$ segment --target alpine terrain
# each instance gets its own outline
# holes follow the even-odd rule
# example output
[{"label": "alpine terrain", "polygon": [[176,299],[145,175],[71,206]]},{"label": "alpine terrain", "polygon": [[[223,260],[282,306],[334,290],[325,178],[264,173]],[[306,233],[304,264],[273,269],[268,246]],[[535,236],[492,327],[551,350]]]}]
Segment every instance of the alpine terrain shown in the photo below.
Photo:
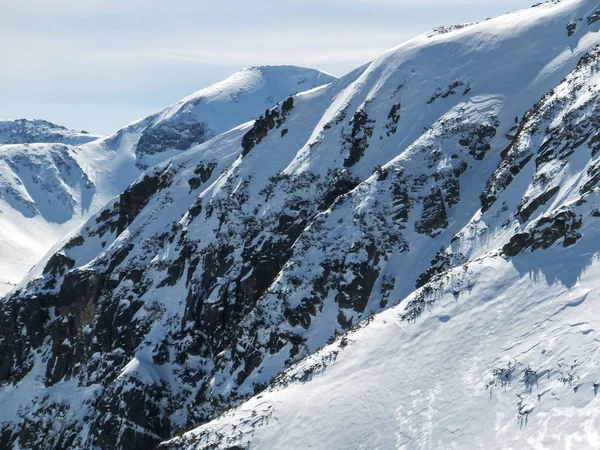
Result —
[{"label": "alpine terrain", "polygon": [[131,183],[147,168],[235,126],[257,116],[276,103],[276,99],[329,82],[335,78],[315,70],[290,66],[251,67],[236,73],[229,78],[208,88],[201,90],[173,105],[145,119],[136,122],[105,138],[71,130],[40,120],[0,121],[0,296],[20,281],[36,262],[67,234],[79,226]]},{"label": "alpine terrain", "polygon": [[[212,127],[187,119],[202,116],[193,97],[112,135],[71,150],[100,200],[113,186],[124,189],[57,245],[0,302],[0,449],[160,449],[535,448],[597,449],[600,444],[600,364],[600,260],[600,4],[594,0],[551,1],[480,23],[439,28],[405,43],[337,80],[320,74],[301,89],[274,89],[273,104],[254,112],[228,95],[228,114],[217,114]],[[256,116],[247,124],[240,110]]]},{"label": "alpine terrain", "polygon": [[100,136],[90,134],[85,131],[79,131],[73,130],[42,120],[29,120],[25,119],[13,120],[0,119],[0,144],[28,144],[44,142],[49,143],[59,143],[75,145],[82,144],[98,139]]}]

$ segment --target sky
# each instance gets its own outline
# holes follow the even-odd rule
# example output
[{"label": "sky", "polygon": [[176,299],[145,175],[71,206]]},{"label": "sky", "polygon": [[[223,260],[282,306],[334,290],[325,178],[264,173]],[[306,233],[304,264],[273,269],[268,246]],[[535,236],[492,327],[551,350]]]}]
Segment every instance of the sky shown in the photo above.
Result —
[{"label": "sky", "polygon": [[109,134],[135,120],[146,116],[247,66],[269,64],[290,64],[314,67],[339,76],[373,59],[386,50],[436,26],[476,21],[530,6],[536,0],[256,0],[252,1],[234,0],[0,0],[0,117],[8,119],[27,118],[45,119],[68,127],[100,134]]}]

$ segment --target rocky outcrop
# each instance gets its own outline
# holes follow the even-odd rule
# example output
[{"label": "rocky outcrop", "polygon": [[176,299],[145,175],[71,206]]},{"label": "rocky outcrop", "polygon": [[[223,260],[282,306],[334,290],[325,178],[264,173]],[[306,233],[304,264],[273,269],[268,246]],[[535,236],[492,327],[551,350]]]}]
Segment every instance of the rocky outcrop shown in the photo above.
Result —
[{"label": "rocky outcrop", "polygon": [[441,190],[437,189],[424,199],[423,204],[423,209],[420,221],[416,223],[415,228],[418,233],[425,234],[432,237],[436,236],[444,229],[448,226],[447,216],[444,202]]},{"label": "rocky outcrop", "polygon": [[502,250],[505,255],[510,257],[515,256],[520,253],[529,248],[533,251],[540,249],[547,249],[562,238],[562,246],[567,247],[575,244],[582,236],[578,231],[581,227],[583,220],[571,211],[564,211],[549,217],[543,217],[538,220],[532,230],[514,235]]},{"label": "rocky outcrop", "polygon": [[141,135],[137,144],[136,149],[139,154],[152,155],[163,152],[170,149],[183,150],[188,149],[194,145],[204,142],[212,136],[212,132],[206,128],[205,124],[201,122],[182,122],[173,124],[160,124],[154,127],[146,128]]},{"label": "rocky outcrop", "polygon": [[[349,154],[344,161],[344,167],[351,167],[358,163],[363,156],[366,150],[369,146],[369,140],[373,134],[373,125],[375,121],[370,119],[365,109],[361,109],[355,113],[350,123],[352,128],[349,134],[344,134],[342,137],[342,143],[348,147]],[[395,120],[393,116],[392,121]]]},{"label": "rocky outcrop", "polygon": [[[280,128],[285,122],[290,112],[294,106],[294,97],[290,97],[279,105],[269,110],[266,110],[264,116],[260,116],[254,123],[253,127],[242,137],[242,147],[243,149],[242,156],[246,156],[254,146],[258,144],[268,135],[269,131],[275,128]],[[282,133],[282,137],[286,134]]]}]

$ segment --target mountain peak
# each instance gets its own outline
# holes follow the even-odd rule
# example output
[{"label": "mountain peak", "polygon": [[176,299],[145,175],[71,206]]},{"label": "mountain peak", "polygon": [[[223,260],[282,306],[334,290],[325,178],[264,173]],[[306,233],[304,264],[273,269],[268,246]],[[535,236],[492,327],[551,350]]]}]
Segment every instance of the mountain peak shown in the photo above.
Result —
[{"label": "mountain peak", "polygon": [[18,119],[14,120],[6,119],[0,119],[0,144],[20,144],[43,143],[59,143],[76,145],[86,143],[100,138],[100,136],[92,135],[85,131],[81,131],[71,130],[64,127],[42,119]]},{"label": "mountain peak", "polygon": [[[168,155],[173,155],[248,121],[256,118],[278,102],[293,94],[335,81],[335,77],[315,69],[293,66],[255,66],[242,69],[224,80],[202,89],[150,116],[135,122],[105,139],[106,145],[110,148],[118,148],[136,156],[139,164],[147,168]],[[128,143],[126,147],[122,146],[123,141]]]}]

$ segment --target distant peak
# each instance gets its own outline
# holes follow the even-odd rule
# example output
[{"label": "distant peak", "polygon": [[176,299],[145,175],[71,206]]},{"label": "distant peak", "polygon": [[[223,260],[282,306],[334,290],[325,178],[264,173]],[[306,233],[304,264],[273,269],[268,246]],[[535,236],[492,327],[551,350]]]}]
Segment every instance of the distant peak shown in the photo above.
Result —
[{"label": "distant peak", "polygon": [[32,119],[20,118],[18,119],[0,119],[0,144],[20,144],[43,143],[53,143],[82,144],[98,138],[101,136],[92,135],[85,131],[74,130],[51,122],[43,119]]}]

